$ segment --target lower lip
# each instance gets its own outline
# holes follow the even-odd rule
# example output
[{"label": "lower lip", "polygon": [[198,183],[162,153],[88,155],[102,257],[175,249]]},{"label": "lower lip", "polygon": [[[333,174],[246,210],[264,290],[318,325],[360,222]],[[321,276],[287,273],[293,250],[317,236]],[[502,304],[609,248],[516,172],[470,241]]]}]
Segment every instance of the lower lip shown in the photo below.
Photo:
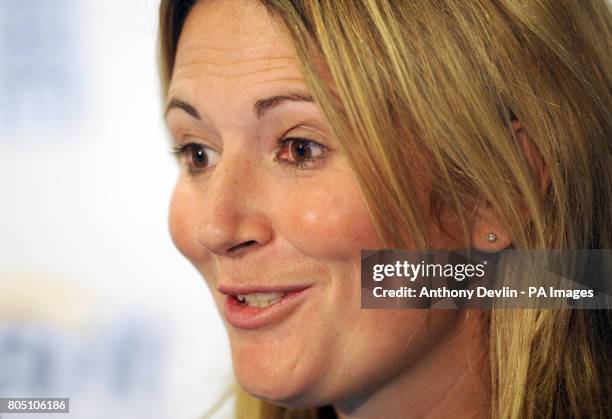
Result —
[{"label": "lower lip", "polygon": [[291,314],[296,308],[306,297],[311,287],[296,291],[291,291],[276,303],[263,308],[257,307],[253,307],[240,303],[235,296],[226,296],[225,301],[225,317],[228,323],[235,327],[245,329],[256,329],[279,321]]}]

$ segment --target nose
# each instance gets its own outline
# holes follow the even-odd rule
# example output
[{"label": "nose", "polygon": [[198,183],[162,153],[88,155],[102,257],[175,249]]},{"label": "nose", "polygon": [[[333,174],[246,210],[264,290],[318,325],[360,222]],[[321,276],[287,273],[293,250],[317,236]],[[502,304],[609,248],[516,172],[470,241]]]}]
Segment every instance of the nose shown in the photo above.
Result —
[{"label": "nose", "polygon": [[263,192],[265,188],[261,188],[256,166],[237,159],[222,158],[208,179],[205,191],[203,190],[197,234],[199,243],[207,250],[218,255],[231,257],[241,255],[267,244],[272,239],[272,228],[270,218],[262,204],[266,202]]}]

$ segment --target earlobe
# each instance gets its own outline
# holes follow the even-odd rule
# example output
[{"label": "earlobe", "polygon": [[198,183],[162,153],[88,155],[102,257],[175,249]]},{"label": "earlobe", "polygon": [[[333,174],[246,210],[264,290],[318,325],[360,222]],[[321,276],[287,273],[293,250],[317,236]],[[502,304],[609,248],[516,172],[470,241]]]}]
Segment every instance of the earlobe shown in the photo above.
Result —
[{"label": "earlobe", "polygon": [[511,245],[511,239],[507,231],[501,224],[491,208],[485,202],[476,209],[476,215],[472,225],[471,238],[472,247],[478,250],[486,252],[496,252],[508,247]]}]

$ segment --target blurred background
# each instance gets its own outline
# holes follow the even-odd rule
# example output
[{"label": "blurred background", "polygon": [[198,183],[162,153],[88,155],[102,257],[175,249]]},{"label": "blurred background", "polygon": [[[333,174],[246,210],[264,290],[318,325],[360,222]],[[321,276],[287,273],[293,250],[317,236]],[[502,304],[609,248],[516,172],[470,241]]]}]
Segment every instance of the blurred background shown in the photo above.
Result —
[{"label": "blurred background", "polygon": [[[229,347],[221,320],[202,278],[173,246],[167,228],[167,210],[178,168],[169,152],[170,146],[163,122],[156,64],[157,0],[0,0],[0,397],[70,397],[70,415],[54,414],[53,418],[154,418],[196,419],[220,399],[232,381]],[[48,417],[48,415],[0,414],[2,418]],[[230,417],[230,400],[215,417]]]}]

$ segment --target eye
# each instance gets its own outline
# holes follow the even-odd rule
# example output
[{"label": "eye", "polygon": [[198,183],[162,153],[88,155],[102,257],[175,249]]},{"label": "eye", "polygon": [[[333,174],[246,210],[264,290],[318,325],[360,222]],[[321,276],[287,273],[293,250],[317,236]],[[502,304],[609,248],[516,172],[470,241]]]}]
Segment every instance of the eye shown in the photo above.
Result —
[{"label": "eye", "polygon": [[211,148],[201,144],[192,142],[175,147],[173,151],[179,161],[187,166],[191,174],[203,172],[213,167],[217,164],[219,157],[219,153]]},{"label": "eye", "polygon": [[315,161],[323,158],[328,149],[324,145],[320,144],[315,141],[304,138],[286,138],[277,141],[279,145],[279,151],[277,157],[278,161],[300,168],[304,168]]}]

